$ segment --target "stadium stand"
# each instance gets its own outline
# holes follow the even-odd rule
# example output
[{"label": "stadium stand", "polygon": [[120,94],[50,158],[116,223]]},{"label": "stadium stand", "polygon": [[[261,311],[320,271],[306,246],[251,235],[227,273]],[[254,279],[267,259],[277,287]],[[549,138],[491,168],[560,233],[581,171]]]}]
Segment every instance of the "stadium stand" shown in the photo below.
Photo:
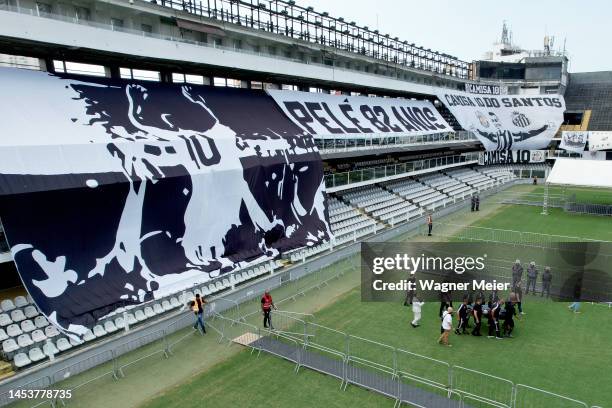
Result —
[{"label": "stadium stand", "polygon": [[460,170],[454,170],[447,173],[449,176],[454,178],[474,188],[479,191],[483,189],[489,188],[495,184],[496,180],[484,174],[472,169],[462,169]]},{"label": "stadium stand", "polygon": [[360,208],[371,216],[383,222],[387,222],[394,223],[394,219],[398,218],[407,219],[414,218],[418,212],[416,206],[412,205],[401,197],[386,190],[379,186],[367,186],[350,192],[343,195],[343,199]]},{"label": "stadium stand", "polygon": [[612,72],[607,71],[604,72],[571,73],[569,76],[569,83],[564,96],[568,112],[582,112],[591,111],[590,118],[587,124],[588,130],[597,131],[607,131],[612,129]]},{"label": "stadium stand", "polygon": [[47,318],[39,313],[30,296],[18,296],[13,299],[3,299],[0,303],[0,329],[1,355],[3,360],[11,363],[15,369],[22,369],[47,359],[52,355],[63,353],[102,338],[126,328],[125,319],[127,319],[128,327],[142,323],[183,307],[197,293],[207,296],[224,292],[252,280],[271,273],[283,266],[281,260],[257,264],[228,274],[219,275],[210,281],[195,285],[189,290],[182,290],[170,293],[156,300],[137,305],[127,305],[100,319],[94,327],[84,335],[83,341],[67,337],[51,324]]}]

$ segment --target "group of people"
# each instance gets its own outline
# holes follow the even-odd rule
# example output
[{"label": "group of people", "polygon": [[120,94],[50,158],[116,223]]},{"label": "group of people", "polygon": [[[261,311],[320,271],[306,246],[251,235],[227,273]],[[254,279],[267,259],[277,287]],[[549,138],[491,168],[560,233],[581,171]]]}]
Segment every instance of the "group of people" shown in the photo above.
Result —
[{"label": "group of people", "polygon": [[[195,314],[195,321],[193,326],[194,330],[198,330],[203,335],[207,333],[203,318],[205,305],[208,303],[204,297],[199,294],[196,294],[194,299],[187,304],[188,308]],[[261,299],[261,308],[263,316],[263,324],[264,328],[274,329],[271,316],[272,309],[277,309],[269,292],[267,289]]]},{"label": "group of people", "polygon": [[[458,322],[453,332],[458,335],[470,334],[477,337],[481,336],[482,321],[485,315],[487,320],[488,328],[488,338],[501,339],[505,337],[512,338],[512,334],[515,325],[514,320],[515,317],[521,318],[521,312],[517,313],[515,306],[519,302],[515,293],[510,293],[507,300],[498,297],[495,290],[490,296],[486,306],[484,303],[484,296],[478,294],[473,302],[469,295],[465,296],[456,313]],[[447,346],[451,346],[449,342],[449,336],[453,329],[453,316],[454,308],[443,300],[441,302],[445,307],[441,315],[441,332],[438,342],[443,345]],[[471,318],[474,324],[470,333],[469,331]]]},{"label": "group of people", "polygon": [[[512,266],[512,284],[513,292],[520,294],[522,297],[522,280],[524,269],[519,259],[518,258]],[[536,292],[536,284],[538,279],[539,271],[534,261],[531,261],[527,268],[527,282],[525,294],[529,294],[530,289],[535,296]],[[541,281],[542,285],[540,294],[542,298],[546,292],[546,297],[550,297],[550,290],[552,282],[552,274],[550,266],[546,266],[542,274]]]},{"label": "group of people", "polygon": [[[470,334],[474,336],[481,336],[482,320],[486,319],[488,326],[488,338],[501,339],[505,337],[511,338],[515,324],[514,319],[526,314],[523,310],[523,275],[524,269],[518,258],[512,266],[512,278],[511,291],[506,299],[499,296],[497,290],[491,291],[487,301],[483,292],[465,294],[461,304],[455,312],[452,302],[452,293],[448,291],[440,292],[440,301],[439,316],[441,320],[441,334],[437,341],[441,344],[449,345],[449,336],[453,329],[456,335],[468,334],[468,329],[472,328]],[[404,305],[412,307],[413,317],[410,325],[414,328],[419,327],[424,303],[417,295],[415,290],[407,291]],[[525,295],[531,291],[536,296],[536,285],[540,271],[532,260],[527,267],[527,284],[525,288]],[[550,297],[550,291],[552,283],[552,274],[550,266],[546,266],[541,276],[541,288],[540,295]],[[457,321],[457,326],[453,327],[453,318],[455,314]],[[572,310],[579,308],[579,304],[570,306]],[[473,323],[473,328],[470,324],[471,319]]]}]

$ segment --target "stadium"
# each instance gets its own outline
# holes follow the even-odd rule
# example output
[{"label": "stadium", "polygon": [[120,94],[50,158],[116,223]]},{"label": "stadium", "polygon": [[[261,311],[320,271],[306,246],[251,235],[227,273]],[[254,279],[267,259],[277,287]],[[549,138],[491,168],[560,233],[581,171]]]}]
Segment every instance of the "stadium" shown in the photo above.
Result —
[{"label": "stadium", "polygon": [[612,407],[612,271],[612,71],[570,72],[570,56],[547,35],[542,49],[529,50],[516,45],[505,21],[491,52],[472,62],[427,47],[428,35],[406,40],[309,6],[307,1],[244,0],[0,0],[0,389],[0,407],[250,407],[601,408]]}]

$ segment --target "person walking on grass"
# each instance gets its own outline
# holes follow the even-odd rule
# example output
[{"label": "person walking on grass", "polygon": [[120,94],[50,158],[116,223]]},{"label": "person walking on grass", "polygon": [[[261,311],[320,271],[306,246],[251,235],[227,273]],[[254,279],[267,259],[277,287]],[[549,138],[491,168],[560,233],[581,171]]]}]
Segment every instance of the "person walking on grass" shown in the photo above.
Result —
[{"label": "person walking on grass", "polygon": [[522,281],[519,279],[517,283],[513,286],[512,290],[516,297],[516,303],[518,307],[518,312],[521,316],[527,314],[523,312],[522,305],[523,294],[522,287]]},{"label": "person walking on grass", "polygon": [[270,328],[271,330],[275,330],[272,324],[271,315],[272,308],[277,309],[269,292],[270,291],[266,291],[261,299],[261,306],[264,318],[263,317],[263,322],[264,328]]},{"label": "person walking on grass", "polygon": [[576,314],[581,313],[579,310],[582,302],[576,301],[567,307]]},{"label": "person walking on grass", "polygon": [[515,324],[513,319],[516,314],[516,310],[514,306],[516,299],[515,294],[511,293],[505,305],[504,326],[503,325],[504,331],[504,336],[507,337],[512,338],[512,332],[514,328]]},{"label": "person walking on grass", "polygon": [[422,311],[422,307],[424,304],[424,302],[420,300],[417,296],[413,296],[412,303],[413,319],[410,325],[414,328],[418,327],[421,325],[419,323],[421,319]]},{"label": "person walking on grass", "polygon": [[499,323],[501,311],[501,306],[504,302],[503,299],[499,299],[496,303],[492,305],[492,307],[489,312],[489,323],[488,338],[502,339],[501,334],[500,327],[500,323]]},{"label": "person walking on grass", "polygon": [[477,336],[483,336],[480,332],[481,328],[482,310],[482,298],[480,297],[476,297],[476,300],[473,308],[472,313],[474,317],[475,326],[473,330],[472,331],[472,335]]},{"label": "person walking on grass", "polygon": [[465,334],[466,330],[468,314],[468,298],[464,297],[462,304],[458,308],[457,314],[459,322],[457,327],[455,330],[455,334],[459,335],[461,334]]},{"label": "person walking on grass", "polygon": [[453,326],[452,319],[453,308],[449,306],[443,314],[442,319],[441,330],[441,334],[438,340],[438,343],[447,346],[453,346],[449,342],[449,336]]},{"label": "person walking on grass", "polygon": [[428,236],[431,236],[432,234],[433,223],[432,219],[432,215],[430,212],[427,216],[426,221],[428,228]]},{"label": "person walking on grass", "polygon": [[206,334],[206,330],[203,319],[204,305],[208,302],[204,298],[199,295],[201,294],[196,294],[195,299],[190,303],[192,312],[193,311],[196,318],[193,328],[200,331],[202,335]]}]

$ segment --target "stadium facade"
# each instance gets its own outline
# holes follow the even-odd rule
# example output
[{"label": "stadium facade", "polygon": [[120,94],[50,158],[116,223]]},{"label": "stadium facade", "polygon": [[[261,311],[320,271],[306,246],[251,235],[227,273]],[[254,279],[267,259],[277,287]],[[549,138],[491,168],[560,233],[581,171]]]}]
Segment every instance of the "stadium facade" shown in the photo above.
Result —
[{"label": "stadium facade", "polygon": [[[57,321],[62,332],[48,322],[53,307],[38,309],[31,296],[20,296],[3,301],[3,341],[9,340],[3,352],[12,375],[0,385],[2,390],[26,384],[57,364],[67,365],[94,353],[97,339],[116,341],[156,330],[158,323],[175,315],[184,302],[185,289],[234,300],[304,275],[327,257],[339,258],[356,250],[359,240],[389,238],[423,225],[425,215],[443,216],[463,206],[473,194],[486,195],[517,183],[547,178],[551,163],[559,156],[581,156],[559,150],[560,131],[611,131],[608,90],[612,85],[610,73],[567,73],[567,56],[547,50],[536,53],[513,48],[503,35],[499,51],[480,61],[470,62],[300,5],[292,1],[214,2],[139,1],[75,2],[0,0],[0,65],[7,82],[33,83],[43,76],[6,73],[8,69],[43,71],[72,81],[70,86],[90,102],[90,109],[105,102],[92,96],[99,84],[124,90],[125,84],[142,83],[152,97],[172,98],[163,86],[213,86],[201,95],[202,99],[247,98],[236,109],[260,108],[272,112],[261,120],[286,124],[272,131],[301,133],[300,121],[291,120],[291,112],[282,112],[283,102],[272,101],[276,92],[310,92],[323,102],[332,96],[350,102],[351,98],[379,98],[392,104],[400,98],[406,104],[423,103],[443,125],[439,130],[412,132],[371,131],[358,137],[312,134],[312,146],[303,145],[302,156],[291,162],[310,165],[303,182],[308,184],[308,214],[318,207],[318,217],[292,216],[289,203],[283,225],[302,237],[301,245],[260,246],[254,241],[247,249],[265,254],[235,255],[245,248],[232,249],[233,265],[207,263],[207,279],[180,286],[154,297],[144,294],[133,301],[88,315],[88,320]],[[548,145],[525,154],[483,155],[485,145],[473,129],[465,129],[440,94],[466,91],[479,95],[542,100],[553,95],[565,96],[566,109],[562,127],[548,127],[556,133]],[[0,231],[0,268],[5,289],[23,286],[8,244]],[[14,222],[25,213],[8,212],[0,217],[20,231],[31,226]],[[528,127],[534,119],[512,111],[512,121],[519,127]],[[265,231],[265,243],[276,242],[274,225]],[[143,285],[143,292],[156,292],[145,282],[125,281],[121,285]],[[260,151],[277,149],[261,142],[255,155],[263,162]],[[10,185],[22,194],[33,193],[17,181]],[[255,191],[249,210],[262,203]],[[242,124],[258,116],[256,112],[239,118]],[[325,209],[316,203],[317,194],[325,195]],[[224,124],[225,110],[211,111]],[[81,323],[83,330],[70,330],[69,323]],[[195,129],[194,124],[179,123],[180,129]],[[239,155],[229,146],[221,155]],[[271,130],[264,122],[256,128],[263,132]],[[23,91],[36,98],[37,87]],[[77,294],[71,300],[78,303],[85,295]],[[262,102],[263,90],[273,97]],[[1,208],[19,209],[19,202]],[[238,247],[245,239],[236,232]],[[93,206],[96,198],[89,197],[86,203]],[[252,214],[258,225],[266,222]],[[231,130],[240,135],[239,123]],[[94,151],[90,149],[81,152],[86,157]],[[198,97],[182,94],[192,102]],[[92,118],[73,118],[74,123]],[[46,100],[31,106],[44,107]],[[269,205],[277,212],[281,204]],[[107,114],[103,109],[92,116]],[[338,128],[348,128],[338,121]]]}]

